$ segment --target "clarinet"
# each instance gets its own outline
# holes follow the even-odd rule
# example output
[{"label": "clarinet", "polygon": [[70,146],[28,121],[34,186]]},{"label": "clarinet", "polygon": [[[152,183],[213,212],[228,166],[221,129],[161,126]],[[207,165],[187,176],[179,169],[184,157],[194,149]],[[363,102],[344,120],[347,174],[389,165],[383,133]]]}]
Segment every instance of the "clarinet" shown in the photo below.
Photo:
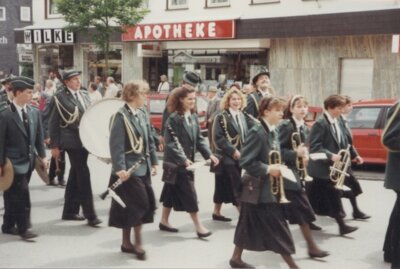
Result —
[{"label": "clarinet", "polygon": [[[99,195],[101,199],[105,199],[109,193],[109,190],[115,191],[119,186],[123,184],[123,182],[119,177],[116,182],[115,182],[109,187],[108,187],[106,191]],[[141,164],[145,161],[148,156],[149,158],[149,154],[147,153],[137,162],[132,165],[127,172],[129,175],[130,176],[133,172],[139,168]]]}]

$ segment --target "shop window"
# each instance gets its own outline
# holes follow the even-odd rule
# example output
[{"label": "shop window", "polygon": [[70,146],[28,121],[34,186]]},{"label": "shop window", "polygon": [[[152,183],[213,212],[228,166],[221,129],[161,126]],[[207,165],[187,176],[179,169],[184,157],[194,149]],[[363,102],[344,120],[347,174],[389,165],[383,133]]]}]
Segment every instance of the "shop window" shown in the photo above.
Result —
[{"label": "shop window", "polygon": [[30,22],[31,20],[31,8],[28,6],[21,6],[20,9],[20,21],[23,22]]},{"label": "shop window", "polygon": [[56,0],[46,0],[46,18],[61,18],[62,16],[58,11],[57,5],[56,4]]},{"label": "shop window", "polygon": [[252,5],[259,4],[276,3],[281,1],[280,0],[251,0],[251,3]]},{"label": "shop window", "polygon": [[230,6],[230,0],[206,0],[206,6],[207,8],[214,7],[225,7]]},{"label": "shop window", "polygon": [[39,74],[40,78],[43,82],[48,79],[50,71],[51,72],[59,73],[60,70],[66,70],[70,69],[74,67],[73,56],[73,46],[69,45],[41,45],[37,47],[39,62]]},{"label": "shop window", "polygon": [[95,76],[100,76],[104,78],[111,76],[115,79],[116,83],[121,81],[122,59],[122,45],[110,45],[109,57],[108,64],[108,71],[105,70],[105,56],[102,50],[98,49],[94,44],[90,44],[85,46],[84,51],[84,68],[86,71],[87,77],[87,81],[94,81]]},{"label": "shop window", "polygon": [[5,7],[0,7],[0,21],[5,21],[6,19],[6,11]]},{"label": "shop window", "polygon": [[188,8],[187,1],[188,0],[167,0],[167,10],[185,9],[187,9]]}]

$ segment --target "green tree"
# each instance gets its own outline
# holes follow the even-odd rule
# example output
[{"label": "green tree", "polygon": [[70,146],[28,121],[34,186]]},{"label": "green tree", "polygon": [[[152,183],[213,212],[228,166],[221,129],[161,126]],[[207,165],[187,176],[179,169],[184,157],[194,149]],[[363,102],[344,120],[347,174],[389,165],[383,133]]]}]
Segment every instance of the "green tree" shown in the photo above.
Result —
[{"label": "green tree", "polygon": [[104,52],[105,58],[105,71],[107,76],[109,67],[108,62],[109,58],[110,40],[111,35],[116,32],[123,33],[125,28],[123,27],[130,27],[136,25],[150,11],[141,7],[143,0],[55,0],[58,12],[63,15],[65,20],[68,24],[66,30],[77,32],[83,32],[91,35],[91,37],[96,45]]}]

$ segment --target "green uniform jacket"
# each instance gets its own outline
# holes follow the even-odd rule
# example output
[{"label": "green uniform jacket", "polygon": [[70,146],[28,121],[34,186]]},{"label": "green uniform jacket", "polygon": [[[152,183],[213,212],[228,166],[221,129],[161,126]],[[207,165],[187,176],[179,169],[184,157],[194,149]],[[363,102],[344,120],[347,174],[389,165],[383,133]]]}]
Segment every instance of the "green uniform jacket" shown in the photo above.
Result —
[{"label": "green uniform jacket", "polygon": [[[155,147],[150,128],[150,124],[142,110],[138,110],[138,116],[140,119],[140,125],[126,105],[117,112],[112,123],[109,142],[113,172],[116,172],[122,170],[127,170],[141,159],[147,154],[150,156],[145,158],[147,159],[132,174],[136,176],[145,176],[146,174],[150,174],[151,165],[155,165],[158,164]],[[143,140],[143,150],[138,153],[132,152],[132,146],[130,143],[129,138],[124,119],[125,119],[134,132],[137,138],[141,137]]]},{"label": "green uniform jacket", "polygon": [[383,144],[387,147],[388,151],[388,160],[386,166],[384,185],[386,188],[395,190],[400,192],[400,112],[400,104],[399,102],[391,108],[388,113],[388,120],[382,140]]},{"label": "green uniform jacket", "polygon": [[15,106],[12,104],[0,113],[0,166],[3,166],[5,162],[5,158],[9,158],[13,165],[15,175],[16,174],[25,174],[30,170],[34,170],[35,152],[42,158],[46,157],[44,143],[42,122],[39,110],[31,106],[27,105],[27,113],[29,121],[29,136]]}]

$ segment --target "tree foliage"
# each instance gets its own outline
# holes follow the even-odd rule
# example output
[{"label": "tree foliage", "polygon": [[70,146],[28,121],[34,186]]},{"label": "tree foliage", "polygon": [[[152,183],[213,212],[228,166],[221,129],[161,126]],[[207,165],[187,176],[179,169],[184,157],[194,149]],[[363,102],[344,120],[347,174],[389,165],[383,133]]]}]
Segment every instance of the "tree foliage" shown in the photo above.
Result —
[{"label": "tree foliage", "polygon": [[105,60],[106,70],[108,70],[108,60],[110,44],[110,38],[113,33],[117,32],[124,33],[124,26],[135,26],[148,12],[148,10],[141,7],[143,0],[56,0],[55,2],[58,12],[63,15],[65,20],[68,24],[66,29],[70,31],[77,32],[90,33],[90,36],[95,44],[102,49],[105,55]]}]

